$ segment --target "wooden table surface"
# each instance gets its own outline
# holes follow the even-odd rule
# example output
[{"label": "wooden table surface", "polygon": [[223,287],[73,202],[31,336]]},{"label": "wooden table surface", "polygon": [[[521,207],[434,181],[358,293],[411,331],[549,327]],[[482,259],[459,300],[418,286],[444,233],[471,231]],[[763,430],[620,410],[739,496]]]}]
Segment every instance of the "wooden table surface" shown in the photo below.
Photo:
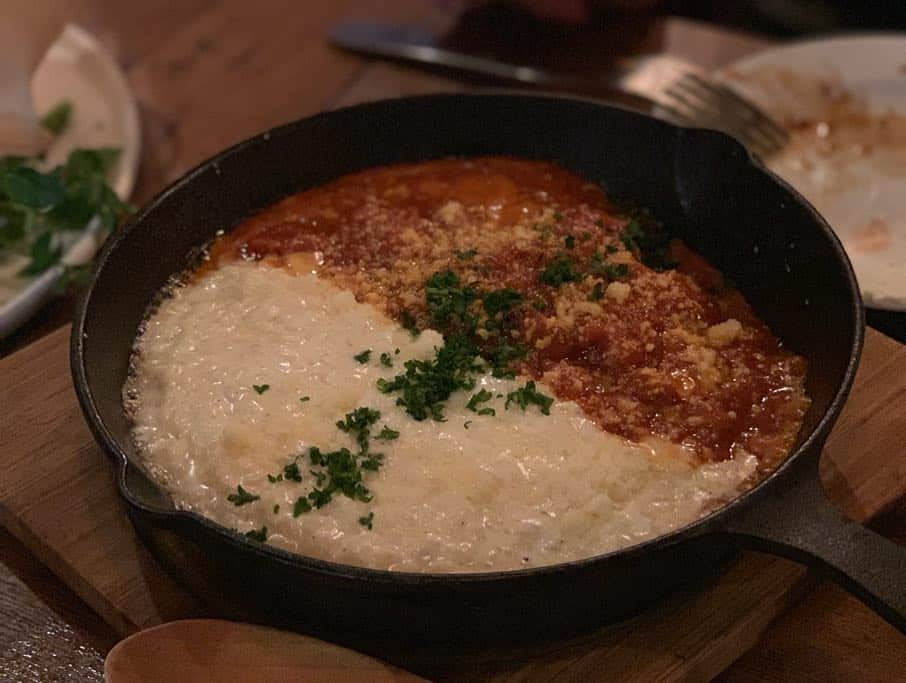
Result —
[{"label": "wooden table surface", "polygon": [[[646,16],[604,18],[596,25],[570,30],[551,27],[540,33],[508,16],[504,25],[499,10],[475,11],[457,23],[437,9],[446,3],[427,0],[339,0],[308,2],[293,0],[146,0],[140,3],[109,0],[72,0],[73,19],[93,32],[121,63],[139,100],[143,130],[142,164],[133,202],[140,204],[195,164],[228,145],[274,125],[340,105],[386,95],[462,89],[463,83],[341,53],[326,45],[324,34],[333,23],[348,18],[417,21],[433,28],[451,29],[452,40],[471,49],[499,49],[511,56],[531,58],[592,72],[604,68],[610,54],[662,50],[708,66],[718,66],[764,46],[763,40],[673,18]],[[0,681],[101,680],[103,656],[117,639],[109,627],[4,530],[0,528]],[[720,677],[727,681],[801,680],[808,681],[901,680],[902,671],[892,669],[906,652],[906,639],[838,587],[826,583],[769,628],[759,643]],[[72,295],[50,305],[32,324],[0,344],[0,357],[66,322],[72,311]],[[873,524],[878,531],[906,541],[906,505],[901,505]]]}]

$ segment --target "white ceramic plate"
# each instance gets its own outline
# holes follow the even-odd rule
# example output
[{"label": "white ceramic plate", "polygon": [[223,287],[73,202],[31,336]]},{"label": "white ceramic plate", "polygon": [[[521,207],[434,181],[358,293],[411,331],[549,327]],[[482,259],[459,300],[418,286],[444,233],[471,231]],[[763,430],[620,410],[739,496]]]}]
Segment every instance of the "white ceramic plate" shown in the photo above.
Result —
[{"label": "white ceramic plate", "polygon": [[840,237],[855,269],[866,304],[875,308],[906,311],[906,33],[831,38],[797,43],[759,53],[724,68],[716,75],[736,87],[793,131],[794,145],[765,161],[774,171],[793,185],[822,213]]},{"label": "white ceramic plate", "polygon": [[[37,113],[43,114],[65,99],[73,104],[73,110],[68,127],[55,141],[47,153],[47,163],[51,165],[64,161],[73,148],[118,147],[123,151],[110,173],[111,186],[122,200],[128,198],[135,184],[140,152],[140,127],[137,107],[124,75],[116,62],[89,33],[70,23],[63,31],[37,68],[32,81],[32,93]],[[0,276],[0,338],[7,336],[27,320],[51,297],[63,271],[63,266],[55,267],[30,280],[13,279],[8,276],[25,264],[3,263],[6,277]],[[86,263],[93,257],[105,237],[99,233],[97,221],[92,221],[68,249],[63,259],[66,264],[77,265]]]}]

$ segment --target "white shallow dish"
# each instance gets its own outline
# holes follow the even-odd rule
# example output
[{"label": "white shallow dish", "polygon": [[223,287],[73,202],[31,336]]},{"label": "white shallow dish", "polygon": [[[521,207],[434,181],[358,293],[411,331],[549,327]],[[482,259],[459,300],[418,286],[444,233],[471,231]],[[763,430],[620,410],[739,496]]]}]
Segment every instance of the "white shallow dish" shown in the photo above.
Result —
[{"label": "white shallow dish", "polygon": [[[47,163],[51,166],[64,161],[73,148],[118,147],[123,151],[108,176],[111,186],[121,199],[127,200],[135,184],[140,154],[140,126],[137,106],[125,77],[118,64],[87,31],[70,23],[65,28],[37,68],[32,80],[32,94],[36,110],[41,116],[65,99],[73,104],[73,110],[68,127],[54,142],[47,152]],[[6,337],[25,322],[52,296],[64,270],[63,265],[57,265],[33,279],[23,279],[21,288],[0,305],[0,339]],[[66,252],[62,261],[72,266],[89,262],[106,237],[100,233],[98,221],[92,220]],[[15,272],[21,265],[7,262],[6,269]]]},{"label": "white shallow dish", "polygon": [[828,144],[838,145],[832,134],[845,126],[834,124],[836,114],[828,114],[828,102],[842,93],[852,94],[853,110],[870,113],[872,122],[894,123],[898,144],[878,143],[878,136],[866,129],[866,135],[841,134],[843,142],[831,154],[818,153],[816,144],[810,149],[798,148],[767,160],[769,166],[790,183],[817,207],[840,237],[855,269],[866,305],[879,309],[906,311],[906,115],[906,34],[891,33],[830,38],[794,43],[747,57],[719,71],[717,76],[731,84],[779,120],[830,121]]}]

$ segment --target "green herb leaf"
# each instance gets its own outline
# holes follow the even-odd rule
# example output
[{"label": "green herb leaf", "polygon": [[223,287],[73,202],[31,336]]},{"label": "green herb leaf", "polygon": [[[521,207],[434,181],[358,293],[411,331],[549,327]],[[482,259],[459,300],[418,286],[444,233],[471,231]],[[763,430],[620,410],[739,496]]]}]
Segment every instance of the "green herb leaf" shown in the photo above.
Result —
[{"label": "green herb leaf", "polygon": [[269,384],[255,385],[253,383],[252,387],[256,393],[260,395],[268,391],[270,387]]},{"label": "green herb leaf", "polygon": [[630,270],[627,264],[623,263],[613,263],[605,262],[600,254],[594,253],[589,261],[589,274],[596,276],[603,276],[610,282],[612,282],[626,277],[630,274]]},{"label": "green herb leaf", "polygon": [[67,179],[92,177],[105,174],[119,158],[121,154],[121,149],[106,147],[108,148],[76,149],[71,152],[63,169],[63,174]]},{"label": "green herb leaf", "polygon": [[306,395],[299,398],[299,401],[303,403],[309,401],[310,401],[310,396]]},{"label": "green herb leaf", "polygon": [[372,353],[371,349],[366,349],[358,354],[354,355],[353,359],[362,364],[368,363],[370,359]]},{"label": "green herb leaf", "polygon": [[55,173],[44,174],[28,166],[18,166],[5,169],[0,176],[0,190],[8,200],[21,205],[41,209],[46,209],[61,201],[65,195],[65,188],[59,177]]},{"label": "green herb leaf", "polygon": [[589,296],[589,301],[599,301],[603,297],[604,291],[603,285],[600,281],[596,282]]},{"label": "green herb leaf", "polygon": [[478,253],[477,249],[471,248],[467,250],[457,250],[453,252],[456,257],[460,260],[466,261],[474,258]]},{"label": "green herb leaf", "polygon": [[293,508],[293,517],[299,517],[301,514],[306,513],[312,510],[312,506],[307,497],[301,495],[295,502]]},{"label": "green herb leaf", "polygon": [[264,526],[259,530],[252,530],[245,533],[245,536],[252,540],[260,542],[266,542],[268,535],[268,531],[266,526]]},{"label": "green herb leaf", "polygon": [[373,524],[374,513],[369,511],[369,514],[365,516],[359,518],[359,523],[364,526],[369,530],[372,530]]},{"label": "green herb leaf", "polygon": [[293,462],[285,466],[282,475],[286,481],[290,481],[301,482],[302,480],[301,472],[297,463]]},{"label": "green herb leaf", "polygon": [[241,485],[237,485],[237,493],[228,495],[227,500],[237,506],[241,506],[255,501],[260,499],[261,497],[245,490]]},{"label": "green herb leaf", "polygon": [[666,256],[669,245],[669,237],[658,224],[649,218],[644,228],[639,218],[632,218],[626,224],[620,234],[620,238],[627,249],[637,254],[641,261],[650,268],[657,270],[663,270],[673,268],[678,265]]},{"label": "green herb leaf", "polygon": [[425,289],[426,301],[429,314],[434,325],[440,327],[452,322],[468,326],[474,323],[474,316],[468,316],[468,308],[476,298],[476,292],[470,287],[461,285],[460,277],[450,270],[434,273],[426,282]]},{"label": "green herb leaf", "polygon": [[573,249],[575,246],[575,238],[572,234],[564,236],[564,244],[566,249]]},{"label": "green herb leaf", "polygon": [[420,331],[417,325],[417,321],[414,315],[408,311],[403,311],[401,315],[400,320],[402,327],[408,331],[413,338],[419,337]]},{"label": "green herb leaf", "polygon": [[550,409],[554,399],[537,391],[534,381],[528,381],[524,386],[508,393],[506,398],[505,409],[507,409],[512,401],[524,411],[531,404],[537,405],[544,416],[550,414]]},{"label": "green herb leaf", "polygon": [[317,488],[308,494],[308,498],[314,506],[315,508],[319,509],[330,502],[332,499],[332,491]]},{"label": "green herb leaf", "polygon": [[393,367],[393,362],[392,357],[389,353],[385,352],[380,354],[380,362],[382,366],[389,367]]},{"label": "green herb leaf", "polygon": [[68,101],[63,100],[59,103],[48,112],[41,120],[41,125],[47,130],[56,136],[60,135],[68,125],[72,111],[72,104]]},{"label": "green herb leaf", "polygon": [[[471,396],[465,407],[474,412],[479,412],[479,404],[489,401],[493,398],[493,393],[485,389],[481,389],[480,391]],[[478,413],[482,415],[487,413]]]},{"label": "green herb leaf", "polygon": [[581,275],[575,268],[574,262],[568,256],[560,256],[550,263],[542,272],[539,279],[543,283],[552,286],[557,287],[568,282],[576,282],[581,280]]},{"label": "green herb leaf", "polygon": [[43,272],[60,261],[62,254],[62,247],[59,245],[53,245],[53,234],[50,232],[45,232],[33,242],[29,255],[31,259],[30,263],[19,271],[19,275],[26,276],[32,276]]},{"label": "green herb leaf", "polygon": [[15,244],[20,241],[25,237],[30,215],[28,209],[4,202],[0,202],[0,249],[7,248]]},{"label": "green herb leaf", "polygon": [[396,440],[399,436],[399,431],[392,429],[385,425],[382,430],[377,436],[376,438],[383,440]]},{"label": "green herb leaf", "polygon": [[507,288],[503,288],[485,293],[481,295],[482,304],[486,314],[490,317],[494,316],[498,313],[507,311],[514,305],[522,300],[522,295],[517,291]]},{"label": "green herb leaf", "polygon": [[377,388],[384,393],[400,393],[396,404],[405,407],[407,413],[418,421],[430,418],[439,421],[444,420],[442,403],[448,399],[453,392],[462,389],[470,390],[474,385],[473,374],[483,371],[484,365],[479,362],[477,348],[464,334],[453,334],[448,336],[444,345],[435,351],[435,357],[430,360],[409,360],[404,363],[405,372],[388,381],[382,378],[377,381]]},{"label": "green herb leaf", "polygon": [[368,442],[370,435],[370,429],[379,419],[381,415],[380,411],[365,407],[359,407],[346,415],[344,420],[337,421],[336,426],[343,432],[349,433],[355,437],[360,449],[360,453],[364,454],[368,452],[369,446]]}]

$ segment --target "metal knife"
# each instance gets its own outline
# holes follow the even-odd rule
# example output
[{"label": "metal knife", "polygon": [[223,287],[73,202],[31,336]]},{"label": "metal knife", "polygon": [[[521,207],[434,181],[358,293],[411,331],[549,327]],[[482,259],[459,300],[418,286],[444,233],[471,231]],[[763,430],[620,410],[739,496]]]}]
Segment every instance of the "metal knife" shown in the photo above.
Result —
[{"label": "metal knife", "polygon": [[492,58],[466,54],[442,47],[430,33],[413,26],[367,22],[345,22],[333,27],[328,37],[336,46],[365,55],[405,62],[425,67],[439,67],[471,75],[478,75],[548,90],[564,91],[609,99],[646,112],[664,113],[662,106],[655,101],[654,96],[671,81],[694,68],[678,59],[662,55],[645,55],[617,60],[607,74],[598,78],[562,73],[535,66],[511,64]]}]

